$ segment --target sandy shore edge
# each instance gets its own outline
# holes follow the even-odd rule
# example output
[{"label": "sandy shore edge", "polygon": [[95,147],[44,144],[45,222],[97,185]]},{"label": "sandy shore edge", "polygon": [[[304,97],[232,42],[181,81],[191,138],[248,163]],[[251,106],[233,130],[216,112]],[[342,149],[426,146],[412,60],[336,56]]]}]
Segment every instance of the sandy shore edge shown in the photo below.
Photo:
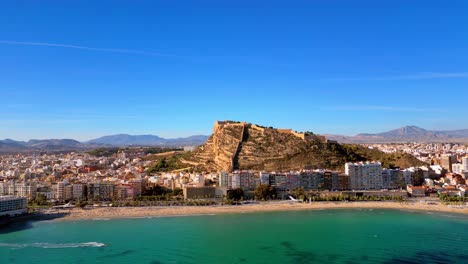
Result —
[{"label": "sandy shore edge", "polygon": [[340,202],[316,202],[311,204],[305,203],[271,202],[264,203],[232,206],[234,205],[213,206],[183,206],[145,207],[105,207],[86,209],[75,208],[66,210],[69,214],[56,220],[57,221],[88,220],[103,220],[121,218],[135,218],[158,217],[183,216],[210,215],[237,213],[245,213],[287,211],[314,210],[337,209],[395,209],[400,210],[438,212],[464,214],[468,214],[468,208],[461,208],[451,207],[441,204],[408,203],[392,202],[352,202],[348,203]]}]

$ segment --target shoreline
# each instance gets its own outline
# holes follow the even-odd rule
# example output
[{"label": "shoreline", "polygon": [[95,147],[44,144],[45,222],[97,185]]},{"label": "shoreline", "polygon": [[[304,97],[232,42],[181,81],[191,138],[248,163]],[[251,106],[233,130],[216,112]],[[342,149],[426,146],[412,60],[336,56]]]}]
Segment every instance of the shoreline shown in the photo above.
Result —
[{"label": "shoreline", "polygon": [[256,204],[232,205],[200,206],[168,206],[146,207],[103,207],[87,209],[75,208],[41,213],[46,217],[51,214],[64,213],[63,217],[53,219],[52,221],[96,220],[103,220],[133,218],[169,217],[186,216],[195,216],[245,213],[270,212],[302,211],[307,210],[346,209],[388,209],[412,211],[440,213],[451,213],[468,215],[468,208],[461,208],[451,207],[441,204],[404,203],[396,202],[351,202],[347,203],[341,202],[315,202],[311,204],[307,203],[273,202],[265,202]]}]

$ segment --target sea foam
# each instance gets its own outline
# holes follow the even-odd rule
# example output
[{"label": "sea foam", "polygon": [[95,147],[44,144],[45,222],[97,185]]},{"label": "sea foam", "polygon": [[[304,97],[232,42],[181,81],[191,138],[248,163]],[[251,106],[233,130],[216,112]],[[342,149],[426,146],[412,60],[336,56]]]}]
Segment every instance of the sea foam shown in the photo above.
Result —
[{"label": "sea foam", "polygon": [[97,242],[87,242],[83,243],[56,243],[58,244],[50,243],[34,243],[26,244],[4,243],[0,243],[0,247],[17,248],[17,249],[22,248],[27,248],[31,247],[35,248],[54,249],[73,248],[94,247],[103,247],[107,246],[106,244]]}]

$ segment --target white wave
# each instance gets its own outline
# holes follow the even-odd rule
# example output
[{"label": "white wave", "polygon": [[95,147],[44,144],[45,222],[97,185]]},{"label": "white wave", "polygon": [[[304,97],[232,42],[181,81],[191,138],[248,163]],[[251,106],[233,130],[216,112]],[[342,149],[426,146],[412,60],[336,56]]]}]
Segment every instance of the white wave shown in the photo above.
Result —
[{"label": "white wave", "polygon": [[26,248],[30,247],[37,248],[54,249],[71,248],[95,247],[103,247],[107,246],[106,244],[97,242],[87,242],[83,243],[61,243],[57,244],[51,243],[36,243],[24,244],[4,243],[0,243],[0,247],[17,248]]}]

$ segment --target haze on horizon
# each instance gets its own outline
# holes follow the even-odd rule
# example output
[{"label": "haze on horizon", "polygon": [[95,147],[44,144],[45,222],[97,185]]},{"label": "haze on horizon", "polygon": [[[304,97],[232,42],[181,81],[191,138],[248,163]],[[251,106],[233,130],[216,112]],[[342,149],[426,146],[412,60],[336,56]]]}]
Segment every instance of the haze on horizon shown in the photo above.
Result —
[{"label": "haze on horizon", "polygon": [[240,120],[263,125],[327,134],[377,133],[412,124],[430,130],[451,130],[468,128],[466,101],[468,97],[468,46],[467,17],[468,2],[464,1],[293,1],[236,1],[228,4],[215,1],[190,1],[180,2],[152,1],[138,3],[106,0],[97,2],[29,1],[0,3],[0,93],[3,100],[0,110],[0,139],[8,138],[19,140],[54,138],[71,138],[83,141],[111,134],[152,134],[167,138],[174,138],[200,134],[209,135],[215,120]]}]

